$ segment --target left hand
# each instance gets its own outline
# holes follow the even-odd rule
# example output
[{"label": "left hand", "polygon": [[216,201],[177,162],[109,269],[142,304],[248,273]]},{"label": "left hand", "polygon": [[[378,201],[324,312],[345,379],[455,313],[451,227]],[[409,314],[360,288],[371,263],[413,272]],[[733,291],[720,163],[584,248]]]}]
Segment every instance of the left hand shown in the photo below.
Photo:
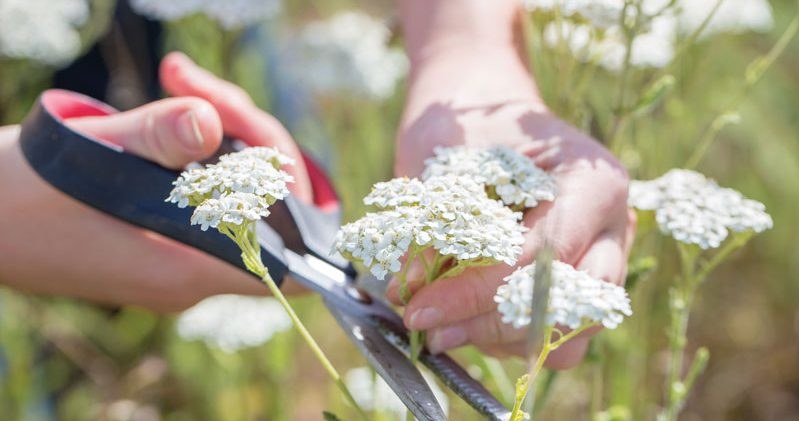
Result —
[{"label": "left hand", "polygon": [[[460,51],[456,47],[434,56],[414,72],[398,143],[395,171],[398,176],[418,176],[423,169],[424,159],[432,155],[434,146],[466,145],[471,147],[510,146],[530,157],[536,165],[552,173],[558,181],[558,196],[554,202],[544,202],[524,215],[523,223],[531,228],[518,266],[529,264],[546,240],[554,247],[557,258],[604,280],[621,284],[625,275],[627,258],[634,231],[634,215],[627,208],[628,177],[619,162],[599,143],[555,117],[541,101],[534,82],[513,48],[490,48],[477,55],[467,47]],[[404,319],[408,329],[427,330],[427,346],[433,353],[472,343],[485,352],[498,356],[526,355],[526,329],[517,329],[502,323],[493,298],[503,278],[516,269],[505,264],[471,269],[457,276],[423,286],[419,270],[409,270],[410,289],[415,292],[406,309]],[[570,367],[581,360],[591,334],[579,336],[552,354],[547,364],[555,368]],[[400,304],[397,279],[389,284],[387,295],[393,302]]]}]

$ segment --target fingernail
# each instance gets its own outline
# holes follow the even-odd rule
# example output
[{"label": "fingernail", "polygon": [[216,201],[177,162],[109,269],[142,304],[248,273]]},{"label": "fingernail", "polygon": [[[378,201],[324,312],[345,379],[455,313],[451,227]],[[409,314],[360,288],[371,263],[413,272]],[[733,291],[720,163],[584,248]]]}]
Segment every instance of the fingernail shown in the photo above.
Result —
[{"label": "fingernail", "polygon": [[429,351],[435,354],[463,345],[467,339],[467,335],[465,329],[458,327],[451,327],[434,332],[432,337],[430,340]]},{"label": "fingernail", "polygon": [[440,323],[443,319],[444,314],[440,309],[433,307],[429,307],[427,308],[422,308],[412,313],[409,320],[409,328],[416,330],[426,330],[434,327]]},{"label": "fingernail", "polygon": [[200,129],[197,116],[194,110],[189,110],[181,115],[178,119],[177,123],[179,138],[185,147],[194,152],[202,150],[204,144],[204,140]]}]

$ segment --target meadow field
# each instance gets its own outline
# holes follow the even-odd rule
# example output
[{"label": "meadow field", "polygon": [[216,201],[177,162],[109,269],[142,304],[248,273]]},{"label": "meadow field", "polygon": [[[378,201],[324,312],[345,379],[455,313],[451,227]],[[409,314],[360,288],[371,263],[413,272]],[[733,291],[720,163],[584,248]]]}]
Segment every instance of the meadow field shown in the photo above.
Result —
[{"label": "meadow field", "polygon": [[[691,168],[765,205],[774,225],[725,258],[692,293],[683,346],[679,350],[687,366],[709,354],[690,383],[679,419],[685,421],[799,421],[799,218],[799,1],[770,0],[767,19],[747,24],[749,0],[689,0],[717,7],[719,19],[680,24],[667,45],[656,42],[625,55],[625,40],[653,36],[657,24],[623,24],[619,47],[608,49],[609,31],[594,45],[577,29],[591,20],[539,7],[526,13],[526,52],[544,98],[552,111],[611,148],[635,180],[652,180],[675,168]],[[344,420],[356,418],[275,303],[239,307],[261,317],[264,326],[245,328],[216,324],[228,338],[203,332],[219,314],[204,313],[164,315],[133,307],[112,308],[69,298],[28,295],[0,285],[0,419],[14,421],[64,420],[210,421],[322,419],[322,411],[331,411]],[[345,223],[357,219],[367,210],[362,201],[374,183],[392,178],[394,142],[403,106],[407,67],[391,1],[264,0],[279,7],[261,22],[230,31],[200,13],[161,22],[156,45],[160,53],[179,49],[211,71],[242,86],[262,108],[275,115],[330,174],[343,202]],[[682,273],[678,242],[660,233],[652,216],[642,211],[626,284],[634,312],[619,328],[597,334],[582,365],[568,371],[542,373],[534,420],[655,421],[669,395],[666,385],[676,338],[667,333],[676,311],[668,293]],[[85,17],[76,26],[80,45],[65,59],[52,62],[0,48],[0,123],[18,124],[41,91],[58,83],[57,70],[87,52],[95,41],[114,31],[113,1],[87,0]],[[316,295],[291,296],[291,304],[375,420],[405,419],[402,409],[382,387]],[[522,359],[494,360],[467,346],[450,353],[507,405],[513,405],[513,382],[527,370]],[[121,108],[139,105],[152,89],[134,96],[123,83],[103,99]],[[482,418],[442,386],[451,420],[476,420]],[[625,9],[646,10],[640,1],[628,0]],[[0,36],[9,31],[22,29],[0,23]],[[670,47],[667,59],[643,57],[647,53],[657,56]],[[623,48],[615,63],[607,59]]]}]

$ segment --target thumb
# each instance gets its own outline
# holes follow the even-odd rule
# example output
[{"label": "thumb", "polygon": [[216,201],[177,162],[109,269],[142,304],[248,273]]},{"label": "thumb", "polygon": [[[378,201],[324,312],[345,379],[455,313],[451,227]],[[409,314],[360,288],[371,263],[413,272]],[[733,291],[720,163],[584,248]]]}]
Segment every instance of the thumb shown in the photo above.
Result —
[{"label": "thumb", "polygon": [[218,114],[208,101],[197,98],[184,97],[160,100],[126,112],[105,116],[81,117],[69,119],[64,122],[71,128],[121,146],[127,151],[160,164],[165,167],[179,169],[191,162],[207,158],[219,147],[222,136],[222,125]]}]

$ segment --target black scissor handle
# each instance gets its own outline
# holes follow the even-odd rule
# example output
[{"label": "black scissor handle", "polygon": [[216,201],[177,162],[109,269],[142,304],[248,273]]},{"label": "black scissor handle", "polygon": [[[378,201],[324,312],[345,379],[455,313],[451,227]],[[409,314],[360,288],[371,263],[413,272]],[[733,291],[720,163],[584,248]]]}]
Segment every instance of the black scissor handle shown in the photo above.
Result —
[{"label": "black scissor handle", "polygon": [[[113,108],[89,97],[63,90],[49,90],[44,92],[22,124],[20,135],[20,145],[24,155],[34,170],[47,182],[68,195],[88,205],[127,222],[159,233],[180,242],[208,253],[246,271],[239,248],[225,236],[213,230],[203,231],[197,226],[190,226],[191,209],[165,202],[179,173],[126,152],[120,147],[73,130],[64,124],[64,119],[74,117],[103,116],[115,113]],[[267,244],[261,243],[266,252],[261,255],[272,277],[279,283],[289,271],[282,254],[282,244]]]}]

